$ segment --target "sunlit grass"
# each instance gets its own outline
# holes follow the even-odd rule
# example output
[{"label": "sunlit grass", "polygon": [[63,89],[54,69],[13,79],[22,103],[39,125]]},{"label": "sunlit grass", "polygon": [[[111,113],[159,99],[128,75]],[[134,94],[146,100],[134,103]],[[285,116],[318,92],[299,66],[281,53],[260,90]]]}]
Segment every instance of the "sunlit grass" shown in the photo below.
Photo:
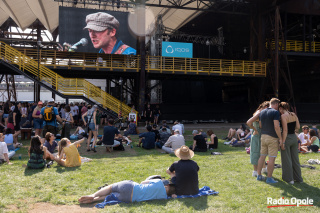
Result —
[{"label": "sunlit grass", "polygon": [[[304,183],[291,185],[281,181],[282,169],[275,169],[274,176],[280,182],[272,185],[257,181],[251,176],[252,170],[248,155],[243,148],[233,148],[223,145],[223,140],[219,140],[219,152],[224,154],[213,156],[208,153],[196,153],[193,160],[197,162],[200,168],[199,175],[199,187],[208,186],[220,193],[216,196],[201,197],[194,199],[177,199],[141,202],[142,203],[121,204],[107,207],[101,212],[193,212],[197,211],[208,212],[265,212],[269,211],[284,212],[319,212],[320,198],[320,171],[320,165],[315,165],[316,170],[311,170],[307,168],[302,168]],[[86,152],[85,143],[79,149],[82,156],[93,158],[92,162],[82,164],[80,168],[68,168],[60,167],[55,163],[50,169],[36,170],[25,169],[22,165],[28,163],[27,146],[20,149],[12,161],[14,165],[0,165],[0,212],[7,211],[12,204],[22,212],[27,212],[30,205],[37,202],[47,202],[57,205],[79,205],[77,200],[81,196],[95,192],[99,186],[123,180],[143,181],[148,176],[157,174],[169,178],[165,171],[178,158],[173,155],[162,154],[160,150],[145,150],[141,148],[135,147],[138,141],[137,136],[132,136],[134,143],[133,148],[126,146],[126,152],[116,151],[107,154],[103,146],[97,147],[98,153]],[[272,209],[268,209],[267,197],[278,199],[282,197],[288,198],[295,197],[303,199],[309,197],[315,201],[314,207],[287,207]],[[310,154],[300,155],[300,164],[306,164],[307,159],[320,159],[320,154]],[[219,128],[214,131],[220,139],[225,136],[228,128]],[[186,131],[187,146],[192,144],[191,131]],[[275,163],[281,163],[280,154]],[[22,154],[22,160],[18,159],[18,154]],[[28,145],[29,141],[23,141],[24,145]]]}]

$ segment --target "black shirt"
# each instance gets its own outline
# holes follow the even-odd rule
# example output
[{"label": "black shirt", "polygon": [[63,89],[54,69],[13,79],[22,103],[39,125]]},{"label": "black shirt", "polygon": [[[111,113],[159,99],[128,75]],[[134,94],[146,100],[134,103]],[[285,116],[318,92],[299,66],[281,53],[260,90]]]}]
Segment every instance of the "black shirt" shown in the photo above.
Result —
[{"label": "black shirt", "polygon": [[119,132],[117,128],[113,126],[105,126],[104,128],[103,143],[106,145],[113,145],[114,143],[115,134],[119,134]]},{"label": "black shirt", "polygon": [[205,150],[207,149],[207,145],[205,140],[203,136],[201,135],[197,135],[192,139],[196,140],[196,147],[199,149],[205,149]]},{"label": "black shirt", "polygon": [[154,129],[153,128],[151,132],[154,132],[155,134],[155,139],[157,142],[160,138],[160,134],[158,130]]},{"label": "black shirt", "polygon": [[15,118],[15,120],[16,126],[20,125],[21,118],[22,114],[21,115],[20,109],[17,108],[19,107],[15,107],[14,111],[12,112],[15,113],[16,113]]},{"label": "black shirt", "polygon": [[176,194],[179,195],[193,195],[198,194],[199,190],[198,183],[198,174],[199,168],[196,162],[195,162],[191,160],[180,160],[175,162],[169,167],[170,172],[174,172],[175,170],[176,178]]}]

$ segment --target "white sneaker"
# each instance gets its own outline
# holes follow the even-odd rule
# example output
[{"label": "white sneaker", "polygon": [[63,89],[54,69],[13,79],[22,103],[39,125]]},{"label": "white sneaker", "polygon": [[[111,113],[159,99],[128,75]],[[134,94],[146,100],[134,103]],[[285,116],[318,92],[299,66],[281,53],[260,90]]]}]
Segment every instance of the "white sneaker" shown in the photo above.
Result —
[{"label": "white sneaker", "polygon": [[294,183],[293,179],[292,181],[289,182],[289,184],[293,185]]},{"label": "white sneaker", "polygon": [[268,174],[266,173],[268,173],[267,168],[262,168],[262,173]]},{"label": "white sneaker", "polygon": [[257,171],[253,171],[252,176],[253,177],[257,177],[258,174]]}]

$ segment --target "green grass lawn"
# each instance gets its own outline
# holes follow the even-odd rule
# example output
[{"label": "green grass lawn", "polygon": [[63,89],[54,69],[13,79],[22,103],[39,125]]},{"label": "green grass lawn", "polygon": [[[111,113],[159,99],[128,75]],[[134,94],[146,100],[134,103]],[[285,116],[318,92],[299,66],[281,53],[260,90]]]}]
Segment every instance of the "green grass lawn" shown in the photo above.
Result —
[{"label": "green grass lawn", "polygon": [[[192,199],[192,198],[151,201],[127,204],[123,203],[118,205],[108,206],[101,210],[96,210],[103,212],[193,212],[197,211],[208,212],[320,212],[320,165],[315,165],[316,169],[302,168],[304,183],[289,185],[281,180],[282,169],[274,169],[274,178],[280,182],[272,185],[257,181],[251,175],[253,169],[248,156],[243,148],[234,148],[223,145],[223,140],[219,140],[219,150],[223,155],[214,156],[209,153],[196,153],[193,160],[197,162],[200,168],[199,175],[199,187],[207,186],[219,192],[220,195],[208,196]],[[22,166],[28,161],[27,148],[29,141],[23,141],[24,147],[19,150],[13,160],[14,165],[0,165],[0,212],[12,211],[27,212],[32,204],[42,202],[50,203],[54,205],[76,205],[80,206],[77,200],[80,196],[93,193],[102,185],[129,179],[140,183],[148,176],[158,174],[169,178],[165,171],[178,158],[174,155],[162,154],[160,150],[145,150],[134,146],[138,143],[137,136],[133,136],[134,147],[127,146],[125,152],[117,151],[110,153],[105,153],[105,147],[97,147],[98,153],[86,152],[85,143],[79,149],[81,155],[93,159],[92,162],[82,164],[80,168],[66,168],[59,166],[55,163],[51,168],[42,170],[28,170]],[[267,196],[277,200],[281,197],[289,198],[294,197],[302,199],[310,198],[314,200],[314,207],[287,207],[267,209]],[[320,154],[313,153],[300,155],[300,164],[306,164],[307,159],[320,159]],[[224,137],[228,128],[221,128],[214,131],[220,138]],[[185,135],[187,145],[191,145],[192,141],[191,131],[187,131]],[[80,205],[88,211],[92,205]],[[281,160],[279,156],[275,162],[279,164]],[[18,159],[18,154],[22,154],[22,160]]]}]

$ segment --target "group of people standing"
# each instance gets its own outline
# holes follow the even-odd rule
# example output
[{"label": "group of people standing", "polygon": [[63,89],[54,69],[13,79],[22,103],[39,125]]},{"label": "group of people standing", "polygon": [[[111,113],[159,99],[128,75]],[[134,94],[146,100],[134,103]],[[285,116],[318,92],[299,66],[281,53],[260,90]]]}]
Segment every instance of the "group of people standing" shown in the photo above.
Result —
[{"label": "group of people standing", "polygon": [[[296,133],[300,128],[299,120],[296,114],[290,111],[290,107],[288,103],[284,102],[280,102],[278,98],[273,98],[269,101],[263,102],[258,108],[252,117],[247,122],[248,126],[254,130],[251,140],[250,158],[253,165],[254,170],[252,175],[260,181],[265,180],[265,178],[262,174],[262,170],[265,165],[266,156],[269,157],[267,168],[267,175],[266,182],[271,184],[279,182],[272,178],[276,158],[278,154],[279,146],[281,149],[282,179],[290,184],[294,184],[294,182],[303,182],[298,153],[299,153],[297,136]],[[280,125],[282,128],[282,132],[280,127]]]}]

